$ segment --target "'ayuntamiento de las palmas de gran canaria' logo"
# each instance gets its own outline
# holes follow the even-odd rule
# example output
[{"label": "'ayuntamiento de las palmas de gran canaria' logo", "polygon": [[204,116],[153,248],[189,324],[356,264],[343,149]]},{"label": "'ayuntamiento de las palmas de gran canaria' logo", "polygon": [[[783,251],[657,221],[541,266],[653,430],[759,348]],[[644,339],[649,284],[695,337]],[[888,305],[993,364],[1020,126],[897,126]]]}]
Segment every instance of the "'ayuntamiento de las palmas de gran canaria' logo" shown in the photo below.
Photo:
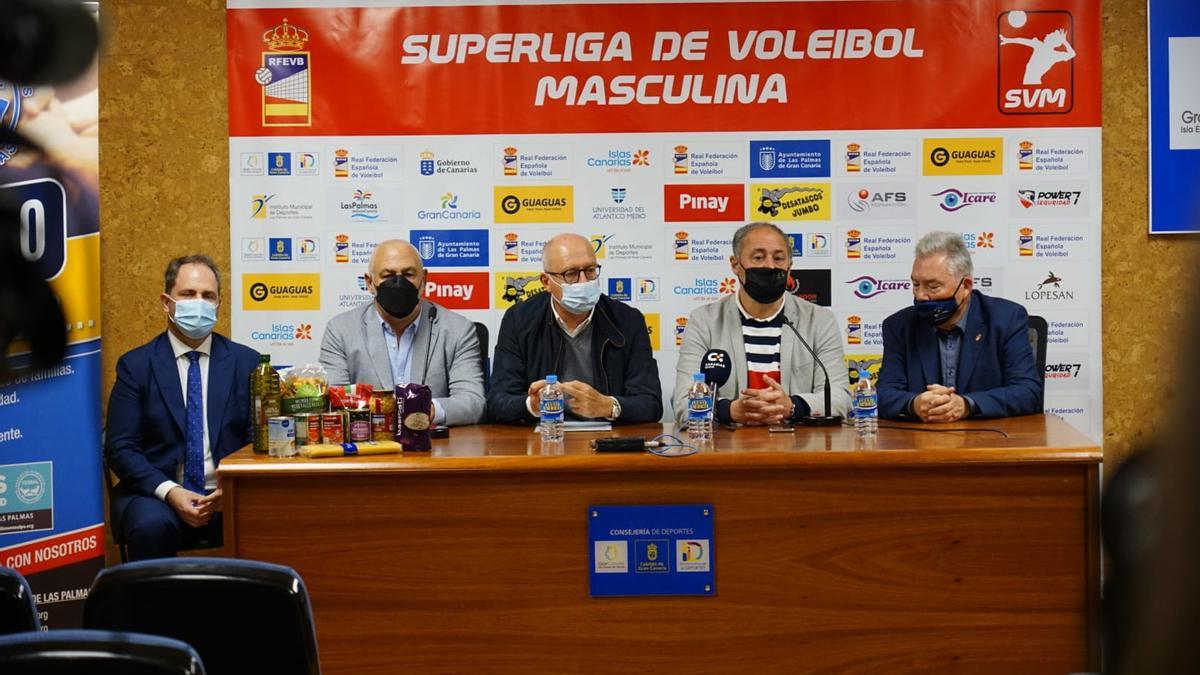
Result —
[{"label": "'ayuntamiento de las palmas de gran canaria' logo", "polygon": [[263,126],[311,126],[311,85],[310,76],[311,54],[303,50],[309,38],[308,31],[290,24],[285,17],[282,23],[265,31],[262,38],[268,50],[262,53],[262,66],[255,72],[255,80],[262,88]]}]

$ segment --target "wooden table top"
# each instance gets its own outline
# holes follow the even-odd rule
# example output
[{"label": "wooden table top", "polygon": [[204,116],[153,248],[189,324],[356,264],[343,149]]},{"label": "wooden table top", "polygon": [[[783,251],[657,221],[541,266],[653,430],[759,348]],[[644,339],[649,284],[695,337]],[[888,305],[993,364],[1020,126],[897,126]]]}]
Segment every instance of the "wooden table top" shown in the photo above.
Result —
[{"label": "wooden table top", "polygon": [[521,472],[590,470],[595,471],[711,470],[838,466],[873,467],[1019,463],[1096,464],[1102,460],[1102,451],[1094,442],[1055,415],[1033,415],[1014,418],[938,424],[883,422],[874,442],[861,442],[851,426],[824,428],[797,427],[792,433],[770,433],[764,428],[743,427],[733,431],[718,428],[712,449],[689,456],[662,457],[647,453],[597,453],[588,446],[591,439],[615,436],[653,436],[674,431],[674,425],[651,424],[616,427],[610,432],[571,432],[555,451],[544,451],[538,435],[529,427],[482,425],[451,428],[450,438],[432,440],[433,451],[319,459],[279,458],[253,454],[248,446],[221,460],[218,472],[227,477],[304,473],[338,473],[363,471],[375,473],[414,472],[512,471]]}]

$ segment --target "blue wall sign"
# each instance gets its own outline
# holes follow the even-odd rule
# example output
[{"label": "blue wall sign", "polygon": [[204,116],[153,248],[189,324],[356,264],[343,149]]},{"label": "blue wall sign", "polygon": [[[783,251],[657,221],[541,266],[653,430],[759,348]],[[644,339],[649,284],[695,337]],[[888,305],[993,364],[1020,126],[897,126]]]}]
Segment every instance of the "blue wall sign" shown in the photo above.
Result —
[{"label": "blue wall sign", "polygon": [[1200,83],[1196,79],[1197,64],[1200,60],[1200,4],[1193,0],[1150,0],[1148,5],[1150,104],[1150,185],[1149,190],[1150,234],[1200,232],[1200,129]]},{"label": "blue wall sign", "polygon": [[714,512],[712,504],[661,506],[590,506],[588,511],[590,592],[592,596],[710,595],[715,593]]}]

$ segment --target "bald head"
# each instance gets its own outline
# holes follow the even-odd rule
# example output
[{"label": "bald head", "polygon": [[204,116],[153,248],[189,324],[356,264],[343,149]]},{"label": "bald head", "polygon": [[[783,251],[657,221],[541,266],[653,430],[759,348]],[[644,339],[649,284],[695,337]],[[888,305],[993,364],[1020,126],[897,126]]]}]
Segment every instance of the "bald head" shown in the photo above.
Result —
[{"label": "bald head", "polygon": [[596,265],[597,259],[591,242],[583,236],[573,233],[562,233],[551,238],[545,245],[543,249],[543,271],[559,273],[569,269],[582,269]]},{"label": "bald head", "polygon": [[374,289],[375,285],[392,276],[405,276],[423,293],[425,272],[423,262],[416,248],[407,241],[396,239],[379,242],[371,257],[368,271],[365,277],[369,289]]}]

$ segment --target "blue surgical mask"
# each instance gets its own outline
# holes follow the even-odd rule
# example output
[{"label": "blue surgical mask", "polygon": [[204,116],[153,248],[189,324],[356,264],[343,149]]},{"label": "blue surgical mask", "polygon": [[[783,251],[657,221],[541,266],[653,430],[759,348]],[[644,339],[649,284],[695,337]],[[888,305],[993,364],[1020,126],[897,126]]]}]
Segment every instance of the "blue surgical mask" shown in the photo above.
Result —
[{"label": "blue surgical mask", "polygon": [[565,309],[574,314],[586,314],[594,308],[600,298],[601,292],[599,278],[592,280],[584,280],[571,284],[560,284],[562,291],[562,298],[560,303]]},{"label": "blue surgical mask", "polygon": [[215,325],[217,317],[217,305],[201,299],[177,300],[172,299],[175,303],[175,311],[171,319],[185,336],[194,339],[201,339],[211,333]]},{"label": "blue surgical mask", "polygon": [[959,283],[949,298],[934,300],[920,300],[914,299],[914,305],[918,317],[930,325],[936,327],[942,325],[951,318],[958,309],[961,303],[955,299],[958,290],[965,280],[965,276]]}]

